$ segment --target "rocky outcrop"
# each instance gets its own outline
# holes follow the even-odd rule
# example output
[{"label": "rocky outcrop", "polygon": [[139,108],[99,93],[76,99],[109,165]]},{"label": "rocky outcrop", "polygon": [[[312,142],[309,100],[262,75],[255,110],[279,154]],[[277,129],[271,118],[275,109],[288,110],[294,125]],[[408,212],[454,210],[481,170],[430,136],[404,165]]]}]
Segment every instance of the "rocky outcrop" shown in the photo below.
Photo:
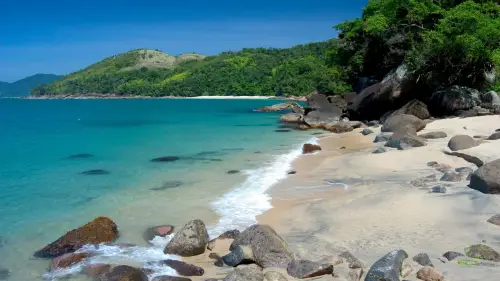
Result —
[{"label": "rocky outcrop", "polygon": [[451,151],[455,151],[462,150],[478,146],[478,142],[474,139],[471,137],[467,135],[456,135],[449,140],[448,145],[448,146]]},{"label": "rocky outcrop", "polygon": [[249,257],[262,268],[274,267],[279,268],[287,268],[289,263],[294,259],[294,255],[289,249],[287,244],[270,226],[257,224],[244,230],[233,242],[230,246],[230,250],[233,251],[237,249],[244,249],[246,252],[245,256]]},{"label": "rocky outcrop", "polygon": [[478,91],[470,88],[454,85],[444,90],[438,91],[432,94],[430,101],[429,107],[432,113],[436,116],[451,115],[460,110],[467,110],[471,109],[476,106],[478,106],[481,102]]},{"label": "rocky outcrop", "polygon": [[323,264],[318,263],[306,260],[294,260],[289,263],[287,270],[288,274],[293,277],[300,279],[309,278],[325,275],[333,274],[333,265]]},{"label": "rocky outcrop", "polygon": [[280,121],[286,123],[301,123],[302,121],[303,116],[301,114],[293,113],[288,113],[284,115],[281,115],[280,117]]},{"label": "rocky outcrop", "polygon": [[241,266],[237,268],[231,273],[222,280],[224,281],[263,281],[264,277],[264,275],[262,271],[262,269],[255,265],[250,265],[246,266]]},{"label": "rocky outcrop", "polygon": [[161,237],[164,237],[173,233],[174,229],[174,227],[170,225],[162,225],[158,226],[150,227],[144,232],[143,236],[146,242],[152,241],[155,236]]},{"label": "rocky outcrop", "polygon": [[399,275],[404,259],[408,258],[408,254],[404,250],[400,249],[396,249],[386,255],[374,263],[368,272],[365,278],[365,281],[399,281]]},{"label": "rocky outcrop", "polygon": [[500,254],[489,246],[481,244],[476,244],[478,245],[473,245],[466,248],[465,247],[465,252],[466,256],[473,258],[492,261],[500,261]]},{"label": "rocky outcrop", "polygon": [[303,145],[302,152],[304,154],[308,154],[313,153],[313,152],[322,150],[320,146],[318,145],[312,144],[308,144],[308,143]]},{"label": "rocky outcrop", "polygon": [[51,263],[51,270],[55,270],[59,268],[66,268],[78,263],[82,262],[84,260],[88,257],[88,253],[68,253],[61,256],[54,258]]},{"label": "rocky outcrop", "polygon": [[96,244],[113,242],[118,236],[119,232],[117,226],[110,218],[104,217],[99,217],[79,228],[70,231],[34,254],[35,257],[48,258],[58,257],[64,254],[73,252],[87,244]]},{"label": "rocky outcrop", "polygon": [[500,159],[493,161],[484,165],[474,172],[471,177],[469,187],[471,188],[487,194],[500,194]]},{"label": "rocky outcrop", "polygon": [[447,136],[448,135],[444,132],[428,132],[430,133],[420,134],[419,137],[426,139],[435,139],[446,138]]},{"label": "rocky outcrop", "polygon": [[204,269],[200,267],[190,264],[186,263],[182,261],[174,260],[168,259],[170,260],[165,260],[161,261],[161,263],[176,270],[179,275],[186,276],[200,276],[204,275]]},{"label": "rocky outcrop", "polygon": [[173,254],[178,255],[183,257],[187,257],[199,255],[204,253],[207,245],[209,241],[209,238],[205,224],[200,220],[194,220],[189,222],[179,231],[175,235],[172,239],[167,245],[164,250],[164,254]]},{"label": "rocky outcrop", "polygon": [[420,119],[412,115],[401,114],[403,115],[397,115],[389,117],[384,123],[381,129],[382,132],[394,132],[401,131],[404,127],[413,128],[417,132],[425,128],[426,124]]},{"label": "rocky outcrop", "polygon": [[254,110],[257,112],[277,112],[286,110],[291,109],[295,112],[293,113],[299,113],[300,115],[302,107],[298,104],[295,102],[285,102],[287,103],[274,104],[276,105],[262,107]]},{"label": "rocky outcrop", "polygon": [[106,273],[101,276],[100,280],[105,281],[148,281],[148,277],[147,276],[144,272],[139,269],[129,266],[124,265],[120,265],[113,268],[110,272]]}]

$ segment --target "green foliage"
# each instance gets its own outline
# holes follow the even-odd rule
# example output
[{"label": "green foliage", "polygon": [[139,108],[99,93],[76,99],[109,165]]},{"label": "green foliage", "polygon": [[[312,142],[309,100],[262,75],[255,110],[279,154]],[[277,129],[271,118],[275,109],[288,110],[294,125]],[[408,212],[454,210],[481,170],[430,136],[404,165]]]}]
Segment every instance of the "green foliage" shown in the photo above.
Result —
[{"label": "green foliage", "polygon": [[[237,52],[226,52],[202,59],[192,59],[186,55],[177,57],[181,61],[168,67],[137,67],[146,64],[137,62],[148,58],[143,58],[144,50],[133,51],[106,59],[87,68],[69,75],[54,83],[34,89],[31,94],[40,95],[53,94],[117,93],[131,95],[170,96],[231,95],[304,95],[318,88],[338,92],[344,92],[350,89],[343,81],[343,73],[336,67],[327,67],[326,62],[327,53],[335,42],[328,41],[297,46],[286,49],[267,49],[263,48],[247,49]],[[162,58],[167,54],[157,55]]]}]

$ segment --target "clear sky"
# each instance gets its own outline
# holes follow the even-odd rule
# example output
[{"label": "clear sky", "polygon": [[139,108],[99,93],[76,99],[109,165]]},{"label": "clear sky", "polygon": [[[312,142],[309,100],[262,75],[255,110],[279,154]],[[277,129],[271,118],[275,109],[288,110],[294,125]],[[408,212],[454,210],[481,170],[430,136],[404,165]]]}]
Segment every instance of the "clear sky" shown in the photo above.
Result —
[{"label": "clear sky", "polygon": [[195,52],[210,55],[229,50],[238,50],[245,47],[289,47],[297,44],[323,40],[335,37],[336,33],[332,26],[347,19],[358,17],[367,0],[234,0],[230,1],[224,0],[98,0],[75,1],[69,0],[0,0],[0,81],[11,82],[36,73],[68,74],[111,55],[138,48],[149,48],[158,49],[173,55],[182,53]]}]

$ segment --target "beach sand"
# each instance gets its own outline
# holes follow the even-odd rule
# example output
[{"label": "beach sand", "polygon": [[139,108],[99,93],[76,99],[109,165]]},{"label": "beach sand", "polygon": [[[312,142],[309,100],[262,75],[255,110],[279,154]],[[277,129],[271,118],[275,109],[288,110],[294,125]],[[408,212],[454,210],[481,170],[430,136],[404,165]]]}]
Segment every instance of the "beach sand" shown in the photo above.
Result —
[{"label": "beach sand", "polygon": [[[401,151],[393,150],[380,154],[372,154],[373,150],[383,145],[372,142],[376,134],[380,133],[380,128],[371,129],[376,133],[364,136],[358,130],[344,134],[319,137],[319,143],[323,150],[313,155],[305,155],[293,162],[297,173],[272,188],[273,208],[257,218],[259,222],[271,225],[289,244],[299,257],[312,260],[321,260],[328,256],[335,256],[346,249],[366,263],[365,274],[371,264],[393,249],[401,248],[407,251],[410,258],[421,252],[427,253],[438,271],[444,275],[446,280],[458,281],[493,280],[500,276],[500,267],[459,265],[457,260],[443,264],[438,258],[447,251],[464,252],[464,248],[471,245],[482,243],[500,251],[500,227],[486,222],[491,216],[500,212],[500,196],[482,194],[467,187],[468,180],[449,184],[446,194],[430,193],[427,188],[415,187],[409,182],[418,178],[436,174],[438,181],[442,174],[426,164],[431,161],[449,165],[454,168],[465,167],[478,168],[462,159],[444,154],[450,138],[458,134],[490,136],[500,125],[500,116],[485,116],[473,118],[435,120],[419,133],[438,131],[447,132],[448,138],[429,140],[427,146]],[[485,141],[477,147],[463,151],[489,161],[500,158],[500,140],[494,141]],[[406,280],[416,280],[416,269]],[[427,187],[433,187],[444,182],[434,182]]]}]

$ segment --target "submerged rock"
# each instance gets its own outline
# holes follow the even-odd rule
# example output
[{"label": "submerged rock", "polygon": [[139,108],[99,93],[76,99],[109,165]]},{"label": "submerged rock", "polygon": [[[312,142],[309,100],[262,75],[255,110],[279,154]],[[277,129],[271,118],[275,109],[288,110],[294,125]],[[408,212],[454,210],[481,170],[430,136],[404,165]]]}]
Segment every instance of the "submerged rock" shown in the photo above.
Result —
[{"label": "submerged rock", "polygon": [[0,268],[0,280],[8,280],[8,279],[10,276],[10,271],[4,268]]},{"label": "submerged rock", "polygon": [[228,173],[226,174],[236,174],[241,172],[238,170],[230,170],[226,172]]},{"label": "submerged rock", "polygon": [[94,157],[94,156],[95,155],[86,153],[82,153],[80,154],[75,154],[71,155],[68,157],[66,158],[71,159],[84,159]]},{"label": "submerged rock", "polygon": [[490,247],[486,245],[480,244],[476,244],[478,245],[473,245],[466,248],[465,247],[465,252],[466,256],[473,258],[492,261],[500,261],[500,254],[494,250]]},{"label": "submerged rock", "polygon": [[174,226],[168,225],[160,225],[158,226],[150,227],[145,231],[143,235],[144,239],[148,242],[154,239],[155,236],[164,237],[165,237],[173,233],[174,229]]},{"label": "submerged rock", "polygon": [[279,132],[283,133],[287,132],[291,132],[291,130],[287,129],[276,129],[275,132]]},{"label": "submerged rock", "polygon": [[200,220],[194,220],[187,223],[172,239],[167,245],[164,250],[164,254],[173,254],[178,255],[183,257],[187,257],[199,255],[204,253],[209,240],[209,238],[205,224]]},{"label": "submerged rock", "polygon": [[176,156],[163,156],[165,157],[160,157],[152,159],[151,162],[172,162],[176,161],[180,159],[180,157]]},{"label": "submerged rock", "polygon": [[306,143],[307,144],[304,144],[302,149],[302,153],[305,154],[313,153],[313,152],[322,150],[320,146],[318,145]]},{"label": "submerged rock", "polygon": [[51,270],[55,270],[61,268],[66,268],[78,263],[82,262],[84,260],[88,257],[88,253],[77,253],[79,254],[71,253],[67,253],[52,260],[51,265]]},{"label": "submerged rock", "polygon": [[83,175],[107,175],[111,173],[111,172],[105,170],[99,169],[95,169],[91,170],[88,170],[80,173]]},{"label": "submerged rock", "polygon": [[35,257],[46,258],[51,258],[60,256],[64,254],[76,251],[84,245],[89,244],[96,245],[96,244],[113,242],[118,236],[118,229],[116,224],[110,219],[106,217],[99,217],[79,228],[70,231],[34,254]]},{"label": "submerged rock", "polygon": [[448,143],[448,148],[449,146],[450,150],[455,151],[462,150],[474,147],[479,145],[477,141],[471,137],[467,135],[456,135],[450,139]]},{"label": "submerged rock", "polygon": [[287,270],[289,275],[299,279],[310,278],[324,275],[328,275],[333,273],[333,265],[323,264],[305,260],[294,260],[289,263]]},{"label": "submerged rock", "polygon": [[161,261],[161,263],[170,267],[177,271],[177,273],[183,276],[202,276],[204,273],[204,269],[200,267],[190,264],[186,263],[182,261],[174,260],[168,259],[170,260],[165,260]]},{"label": "submerged rock", "polygon": [[404,250],[400,249],[396,249],[386,255],[374,263],[368,272],[365,278],[365,281],[399,281],[399,275],[404,259],[408,258],[408,254]]},{"label": "submerged rock", "polygon": [[149,190],[157,191],[161,191],[173,188],[175,188],[179,187],[183,185],[183,182],[179,181],[167,181],[169,182],[165,182],[161,187],[152,188]]}]

